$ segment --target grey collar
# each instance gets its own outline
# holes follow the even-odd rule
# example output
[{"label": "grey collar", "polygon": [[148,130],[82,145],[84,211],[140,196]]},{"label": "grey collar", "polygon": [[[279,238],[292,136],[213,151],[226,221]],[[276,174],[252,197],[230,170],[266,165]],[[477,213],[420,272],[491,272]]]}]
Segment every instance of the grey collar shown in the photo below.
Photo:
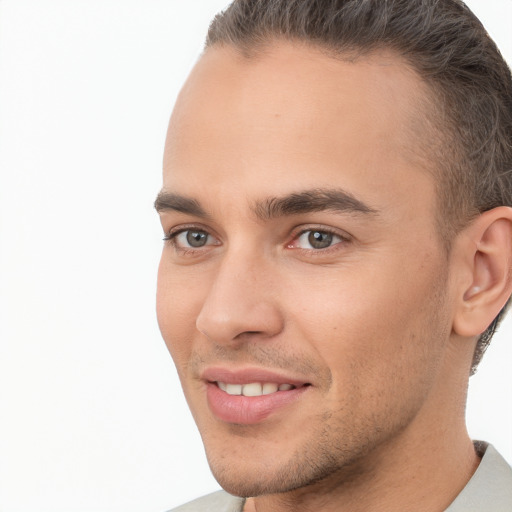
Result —
[{"label": "grey collar", "polygon": [[476,441],[475,446],[476,451],[482,455],[482,459],[475,473],[462,491],[445,512],[512,512],[512,469],[492,445]]}]

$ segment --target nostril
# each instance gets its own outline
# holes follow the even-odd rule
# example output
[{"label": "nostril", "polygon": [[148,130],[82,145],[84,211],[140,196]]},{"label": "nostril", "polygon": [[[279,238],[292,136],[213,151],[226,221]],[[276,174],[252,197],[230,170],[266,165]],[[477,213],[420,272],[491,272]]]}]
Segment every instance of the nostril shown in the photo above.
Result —
[{"label": "nostril", "polygon": [[207,298],[201,309],[195,321],[196,329],[212,343],[220,345],[231,344],[235,345],[259,338],[263,339],[272,338],[283,330],[283,318],[278,309],[273,305],[259,299],[255,302],[254,296],[247,297],[231,294],[219,285]]},{"label": "nostril", "polygon": [[240,333],[234,338],[240,338],[246,336],[252,336],[261,334],[261,331],[245,331]]}]

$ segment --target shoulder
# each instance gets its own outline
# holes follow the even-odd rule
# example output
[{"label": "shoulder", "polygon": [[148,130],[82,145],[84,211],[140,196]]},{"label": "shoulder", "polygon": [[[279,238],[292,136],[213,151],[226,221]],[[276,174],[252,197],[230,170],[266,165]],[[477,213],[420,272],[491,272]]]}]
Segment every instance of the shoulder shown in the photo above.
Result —
[{"label": "shoulder", "polygon": [[223,491],[218,491],[180,506],[168,512],[242,512],[244,500],[241,498],[235,497]]}]

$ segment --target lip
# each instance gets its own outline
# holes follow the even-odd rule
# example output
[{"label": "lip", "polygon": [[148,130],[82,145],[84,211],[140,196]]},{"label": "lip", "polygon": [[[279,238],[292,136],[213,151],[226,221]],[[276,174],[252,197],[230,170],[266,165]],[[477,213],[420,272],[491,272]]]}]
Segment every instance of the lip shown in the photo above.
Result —
[{"label": "lip", "polygon": [[[227,423],[243,425],[248,425],[260,423],[272,415],[281,411],[295,402],[311,387],[308,382],[264,369],[254,368],[248,368],[240,370],[234,370],[223,368],[207,368],[201,376],[206,383],[206,395],[209,408],[213,415],[219,420]],[[266,395],[251,397],[239,395],[230,395],[219,388],[215,382],[220,382],[235,384],[247,384],[257,382],[263,383],[268,382],[278,384],[291,384],[296,387],[287,391],[279,391]]]},{"label": "lip", "polygon": [[224,382],[234,384],[249,384],[255,382],[269,382],[279,384],[292,384],[298,388],[308,384],[308,381],[299,379],[292,376],[288,376],[284,374],[261,368],[254,368],[232,369],[217,367],[209,367],[202,373],[201,378],[208,382]]}]

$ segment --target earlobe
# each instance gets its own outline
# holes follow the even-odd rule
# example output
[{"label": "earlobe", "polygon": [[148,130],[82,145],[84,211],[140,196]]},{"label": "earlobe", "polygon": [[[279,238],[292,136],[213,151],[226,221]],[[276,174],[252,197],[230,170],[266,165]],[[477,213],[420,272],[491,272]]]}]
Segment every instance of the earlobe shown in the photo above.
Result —
[{"label": "earlobe", "polygon": [[506,207],[499,207],[481,214],[465,231],[464,242],[459,250],[464,252],[461,258],[463,262],[466,279],[460,290],[460,298],[453,325],[454,332],[465,337],[475,337],[484,332],[498,314],[512,293],[512,208]]}]

